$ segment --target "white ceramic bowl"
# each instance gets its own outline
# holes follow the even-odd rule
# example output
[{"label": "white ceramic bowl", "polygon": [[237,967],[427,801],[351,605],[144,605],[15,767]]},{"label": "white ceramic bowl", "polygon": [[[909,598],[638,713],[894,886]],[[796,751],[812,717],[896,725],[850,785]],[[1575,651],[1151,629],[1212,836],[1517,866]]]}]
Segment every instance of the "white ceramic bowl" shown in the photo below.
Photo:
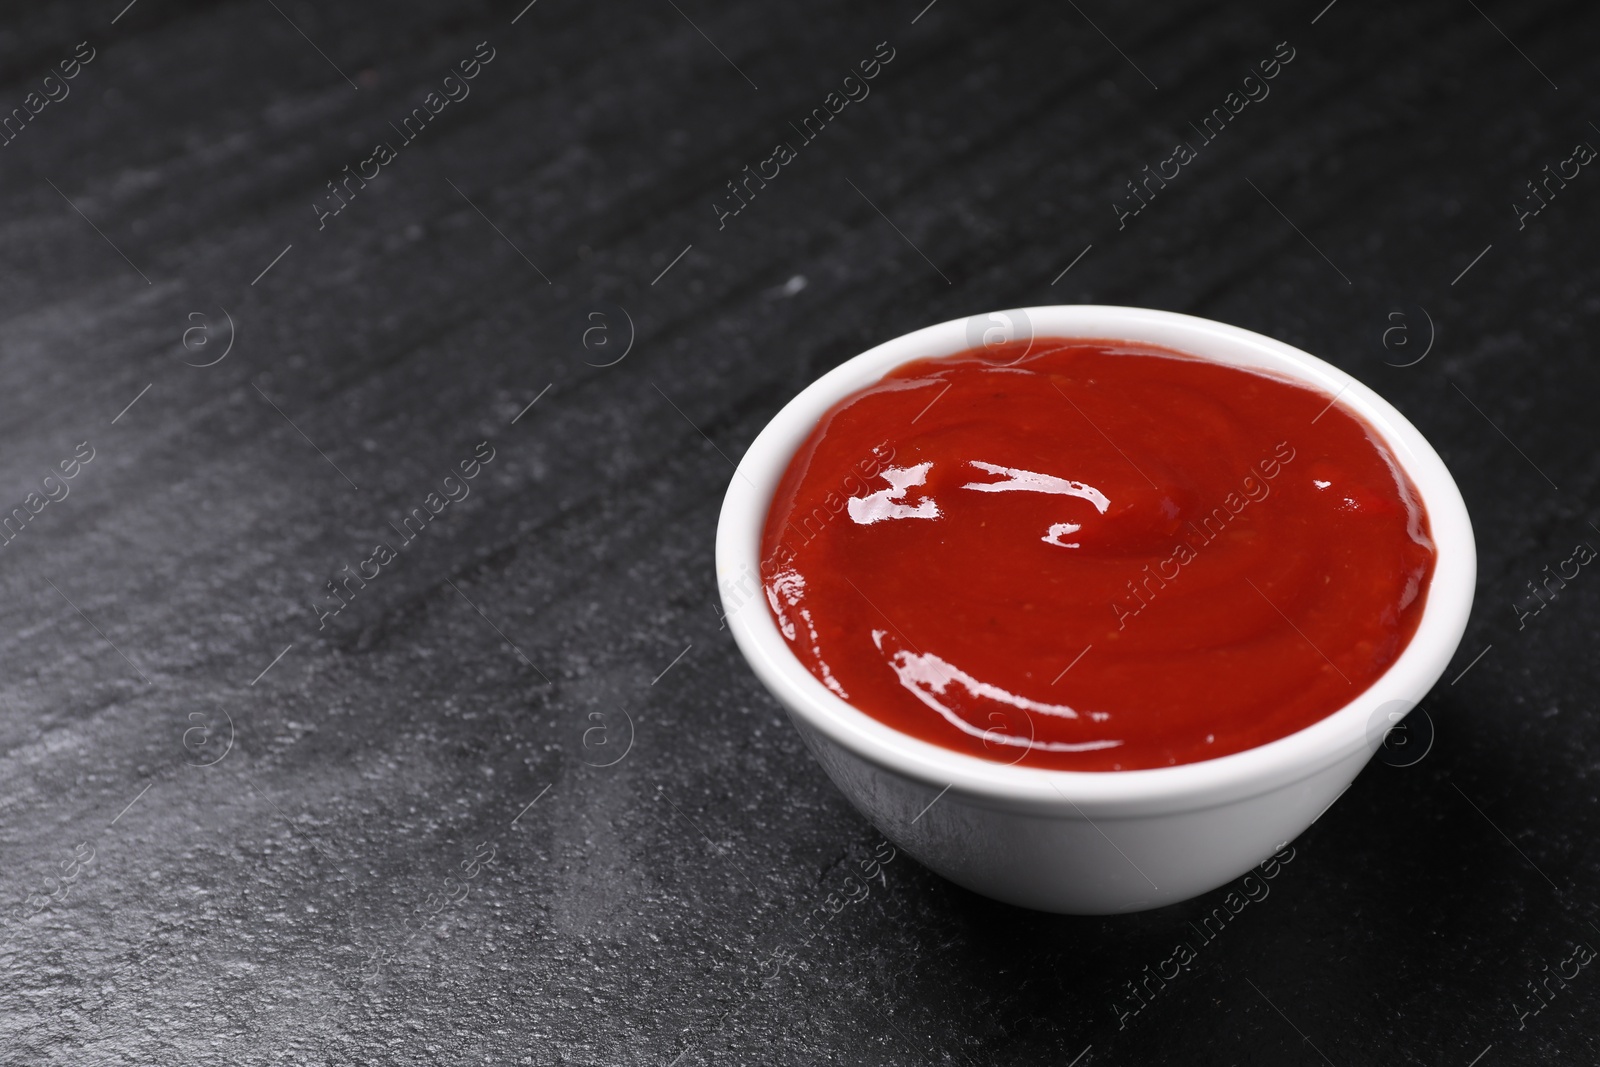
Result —
[{"label": "white ceramic bowl", "polygon": [[[856,808],[897,846],[955,883],[1002,901],[1046,911],[1097,914],[1159,907],[1208,891],[1245,873],[1309,827],[1345,789],[1382,743],[1391,720],[1420,701],[1445,670],[1464,632],[1476,584],[1475,544],[1464,502],[1447,468],[1422,435],[1388,403],[1346,373],[1302,351],[1257,333],[1203,319],[1147,309],[1084,305],[1036,307],[938,324],[889,341],[846,361],[804,390],[774,417],[744,455],[724,501],[717,532],[716,561],[724,609],[733,636],[755,673],[784,706],[818,762]],[[1434,575],[1417,633],[1396,662],[1360,697],[1309,727],[1265,745],[1211,760],[1157,769],[1108,772],[1055,771],[1008,765],[945,749],[894,730],[831,694],[791,652],[772,617],[759,581],[760,539],[772,495],[793,454],[828,408],[906,361],[969,350],[989,327],[1018,333],[1030,323],[1033,336],[1144,341],[1223,363],[1287,375],[1335,398],[1375,428],[1423,497],[1437,551]]]}]

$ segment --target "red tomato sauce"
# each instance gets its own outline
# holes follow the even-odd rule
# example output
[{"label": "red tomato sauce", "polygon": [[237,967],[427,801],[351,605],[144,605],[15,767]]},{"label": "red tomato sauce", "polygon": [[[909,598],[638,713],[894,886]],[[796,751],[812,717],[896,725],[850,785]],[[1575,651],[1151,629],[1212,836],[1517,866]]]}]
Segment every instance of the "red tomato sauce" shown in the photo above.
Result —
[{"label": "red tomato sauce", "polygon": [[1322,719],[1363,692],[1393,663],[1416,631],[1433,571],[1434,551],[1419,495],[1371,427],[1331,398],[1299,384],[1145,345],[1117,341],[1039,339],[907,364],[831,408],[796,453],[779,485],[764,528],[762,578],[771,611],[795,655],[836,695],[896,730],[947,748],[1004,763],[1088,772],[1151,768],[1215,758],[1281,738]]}]

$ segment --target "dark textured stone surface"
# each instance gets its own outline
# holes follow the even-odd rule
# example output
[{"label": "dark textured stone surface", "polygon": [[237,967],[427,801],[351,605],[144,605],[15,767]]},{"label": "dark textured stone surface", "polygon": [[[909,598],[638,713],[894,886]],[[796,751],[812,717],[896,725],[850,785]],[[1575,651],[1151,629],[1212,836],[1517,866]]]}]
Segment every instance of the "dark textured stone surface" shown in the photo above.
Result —
[{"label": "dark textured stone surface", "polygon": [[[1427,1063],[1593,1063],[1600,976],[1583,969],[1537,1015],[1528,988],[1597,931],[1595,646],[1600,580],[1587,572],[1520,629],[1512,603],[1595,530],[1596,171],[1586,169],[1520,231],[1512,205],[1580,140],[1595,144],[1595,14],[1582,4],[1131,5],[781,5],[506,3],[333,5],[109,0],[9,14],[0,36],[0,113],[8,113],[86,38],[97,56],[0,154],[0,507],[17,505],[84,440],[95,458],[1,553],[0,1062],[8,1064]],[[1106,921],[1040,916],[978,899],[898,857],[866,898],[824,924],[809,918],[879,842],[822,776],[720,628],[710,548],[729,463],[796,389],[861,348],[923,324],[999,307],[1067,301],[1145,304],[1233,321],[1315,351],[1380,389],[1430,436],[1459,478],[1481,536],[1480,603],[1456,663],[1428,704],[1438,743],[1415,767],[1372,766],[1310,832],[1270,886],[1136,1015],[1126,990],[1224,897]],[[897,51],[872,86],[720,231],[713,203],[883,40]],[[1122,231],[1112,204],[1283,40],[1296,59]],[[483,474],[320,632],[314,604],[484,439],[495,451]],[[323,230],[311,206],[483,41],[494,61]],[[611,347],[582,343],[590,311],[610,307]],[[1386,351],[1378,341],[1401,307],[1414,344]]]}]

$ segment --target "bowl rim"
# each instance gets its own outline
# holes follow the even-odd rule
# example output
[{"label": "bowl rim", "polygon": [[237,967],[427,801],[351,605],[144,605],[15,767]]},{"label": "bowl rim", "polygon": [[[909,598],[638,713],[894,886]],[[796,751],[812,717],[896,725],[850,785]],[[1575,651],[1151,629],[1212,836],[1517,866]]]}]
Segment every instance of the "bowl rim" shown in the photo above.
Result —
[{"label": "bowl rim", "polygon": [[[1348,373],[1298,348],[1241,327],[1174,312],[1103,305],[1050,305],[1007,310],[949,320],[893,338],[848,359],[807,386],[773,417],[747,449],[726,492],[718,523],[715,554],[724,618],[752,670],[800,724],[877,767],[991,807],[1131,816],[1208,807],[1245,799],[1310,777],[1366,748],[1368,756],[1382,743],[1383,731],[1374,732],[1375,715],[1384,708],[1383,727],[1421,700],[1445,670],[1460,641],[1471,609],[1476,579],[1475,545],[1469,515],[1454,479],[1426,438],[1388,402]],[[996,322],[1014,331],[1021,322],[1036,337],[1142,342],[1245,368],[1287,376],[1361,415],[1379,435],[1418,490],[1428,514],[1437,557],[1424,611],[1412,640],[1388,670],[1350,702],[1309,726],[1265,744],[1207,760],[1158,768],[1116,771],[1053,770],[1005,764],[922,741],[886,725],[833,694],[794,656],[772,617],[760,579],[760,541],[772,495],[794,452],[833,403],[876,382],[890,369],[912,359],[951,354],[973,348],[974,331]]]}]

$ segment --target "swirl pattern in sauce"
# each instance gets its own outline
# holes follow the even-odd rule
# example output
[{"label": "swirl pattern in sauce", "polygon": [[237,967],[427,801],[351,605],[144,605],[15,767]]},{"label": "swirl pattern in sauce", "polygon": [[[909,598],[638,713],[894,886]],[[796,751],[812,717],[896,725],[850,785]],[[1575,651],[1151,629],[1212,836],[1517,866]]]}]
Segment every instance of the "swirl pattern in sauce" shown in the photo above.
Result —
[{"label": "swirl pattern in sauce", "polygon": [[1354,413],[1304,385],[1148,346],[1108,341],[1036,339],[1030,349],[1004,347],[909,363],[831,409],[795,455],[775,495],[764,532],[762,578],[770,608],[796,656],[835,694],[895,729],[947,748],[1006,763],[1087,771],[1151,768],[1208,759],[1260,745],[1308,726],[1357,697],[1393,663],[1417,629],[1435,555],[1419,496],[1378,436]]}]

